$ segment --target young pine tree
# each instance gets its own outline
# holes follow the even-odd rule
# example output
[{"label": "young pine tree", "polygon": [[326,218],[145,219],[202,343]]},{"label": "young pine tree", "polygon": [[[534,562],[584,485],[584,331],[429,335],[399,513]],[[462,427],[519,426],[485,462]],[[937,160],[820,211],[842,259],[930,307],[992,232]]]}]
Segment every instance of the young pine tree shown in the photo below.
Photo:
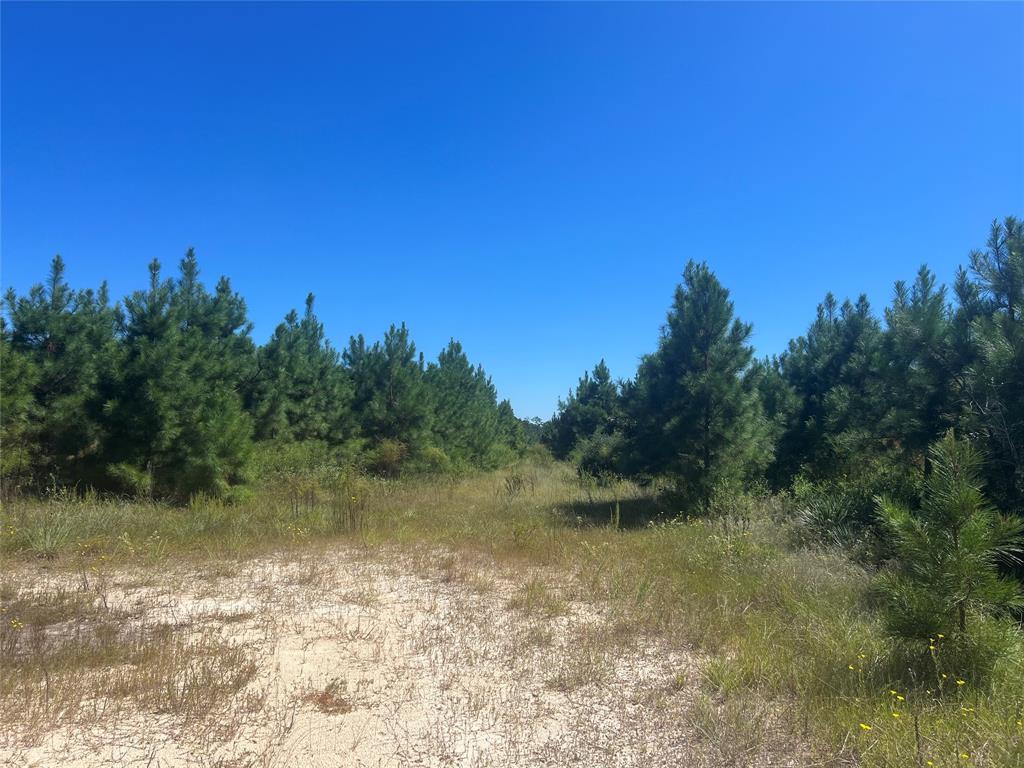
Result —
[{"label": "young pine tree", "polygon": [[353,337],[342,356],[353,383],[353,408],[364,437],[376,443],[370,457],[371,468],[387,474],[396,474],[407,456],[414,454],[425,446],[431,423],[431,405],[428,391],[424,381],[424,362],[410,338],[408,330],[404,324],[390,327],[382,341],[368,347],[363,336]]},{"label": "young pine tree", "polygon": [[[873,317],[866,297],[861,296],[855,304],[847,300],[840,304],[830,292],[817,309],[817,317],[804,335],[792,340],[775,365],[792,397],[784,397],[776,409],[770,397],[766,402],[769,417],[781,422],[782,429],[773,461],[767,472],[777,486],[785,487],[799,474],[817,480],[832,476],[838,467],[837,454],[863,451],[878,443],[878,376],[881,366],[881,330],[877,319]],[[836,444],[842,435],[842,447]]]},{"label": "young pine tree", "polygon": [[440,353],[437,364],[431,362],[425,373],[424,380],[429,390],[432,403],[432,433],[439,447],[455,462],[479,467],[492,467],[499,438],[499,418],[496,391],[490,379],[480,366],[475,367],[471,365],[460,343],[452,339],[447,347]]},{"label": "young pine tree", "polygon": [[636,428],[633,438],[634,449],[644,471],[674,477],[684,495],[707,511],[715,491],[721,484],[736,485],[764,466],[768,458],[767,431],[753,379],[747,375],[754,350],[747,344],[753,328],[733,317],[733,306],[727,292],[705,263],[688,262],[656,352],[643,360],[630,396]]},{"label": "young pine tree", "polygon": [[352,390],[347,373],[340,363],[340,356],[326,338],[323,325],[314,312],[314,295],[309,293],[302,319],[293,309],[277,328],[273,336],[257,353],[257,372],[249,395],[250,409],[254,417],[256,439],[273,439],[289,441],[318,440],[333,446],[343,445],[354,437],[355,427],[351,409]]},{"label": "young pine tree", "polygon": [[52,260],[48,282],[32,287],[27,296],[19,297],[11,290],[5,295],[10,321],[11,373],[4,372],[4,378],[11,376],[18,365],[15,356],[24,355],[31,371],[33,407],[24,411],[20,434],[32,442],[32,468],[36,482],[92,483],[102,471],[105,436],[100,389],[101,379],[116,362],[115,328],[118,320],[118,310],[110,305],[105,284],[97,291],[71,289],[66,280],[64,263],[59,255]]},{"label": "young pine tree", "polygon": [[609,435],[621,427],[621,404],[618,384],[613,379],[603,358],[594,368],[592,373],[586,371],[580,379],[575,390],[570,392],[567,401],[559,400],[559,411],[552,420],[549,445],[555,457],[566,458],[580,442],[598,434]]},{"label": "young pine tree", "polygon": [[958,295],[961,299],[958,324],[961,339],[960,350],[967,360],[957,381],[962,408],[962,426],[983,440],[987,460],[986,471],[989,493],[1006,509],[1024,517],[1024,310],[1024,222],[1009,216],[1003,223],[993,223],[987,251],[971,253],[971,268],[978,282],[972,283],[963,275],[958,281]]},{"label": "young pine tree", "polygon": [[922,458],[929,445],[952,426],[953,412],[951,380],[955,372],[949,367],[953,356],[953,316],[948,307],[944,286],[937,286],[935,276],[926,266],[922,266],[912,287],[908,290],[902,281],[896,283],[893,304],[884,311],[887,323],[883,344],[885,359],[885,400],[889,410],[879,422],[884,433],[898,440],[904,455],[911,461]]},{"label": "young pine tree", "polygon": [[932,470],[925,479],[920,509],[915,511],[888,499],[878,499],[880,521],[891,535],[896,555],[896,568],[879,579],[879,587],[887,603],[885,624],[894,637],[923,640],[942,634],[951,638],[967,632],[974,617],[1002,609],[1024,606],[1020,583],[999,574],[999,565],[1019,561],[1024,541],[1024,520],[999,515],[988,503],[981,489],[981,457],[968,441],[956,439],[951,430],[930,448]]},{"label": "young pine tree", "polygon": [[33,391],[38,382],[39,374],[38,367],[28,354],[13,347],[5,322],[0,317],[0,499],[15,493],[23,486],[31,482],[33,466],[36,462],[37,438],[35,428],[38,423],[37,412]]},{"label": "young pine tree", "polygon": [[111,432],[108,450],[111,477],[127,489],[184,500],[198,492],[220,495],[242,480],[251,446],[251,420],[243,410],[238,388],[239,376],[251,361],[252,349],[244,303],[223,278],[211,295],[198,280],[199,268],[191,248],[182,262],[179,280],[161,280],[159,262],[150,264],[150,288],[126,298],[121,360],[105,408]]}]

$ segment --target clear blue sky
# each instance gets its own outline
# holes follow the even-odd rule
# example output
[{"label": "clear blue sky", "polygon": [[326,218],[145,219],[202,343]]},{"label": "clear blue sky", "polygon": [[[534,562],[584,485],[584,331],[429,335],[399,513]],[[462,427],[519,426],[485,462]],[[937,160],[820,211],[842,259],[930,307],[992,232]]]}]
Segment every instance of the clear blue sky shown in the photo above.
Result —
[{"label": "clear blue sky", "polygon": [[378,338],[389,323],[405,320],[429,358],[455,335],[522,415],[547,417],[578,376],[603,356],[616,376],[632,376],[638,356],[652,349],[685,260],[706,259],[731,291],[740,317],[754,323],[758,353],[776,353],[808,325],[824,293],[867,294],[880,311],[894,282],[927,261],[947,283],[970,249],[982,246],[991,218],[1024,213],[1024,8],[1022,4],[335,5],[321,4],[26,4],[2,3],[2,281],[20,292],[42,279],[53,253],[64,254],[73,286],[87,287],[108,279],[115,298],[144,285],[151,257],[173,268],[188,245],[195,246],[208,284],[224,272],[247,299],[258,342],[312,289],[329,335],[340,348],[354,332]]}]

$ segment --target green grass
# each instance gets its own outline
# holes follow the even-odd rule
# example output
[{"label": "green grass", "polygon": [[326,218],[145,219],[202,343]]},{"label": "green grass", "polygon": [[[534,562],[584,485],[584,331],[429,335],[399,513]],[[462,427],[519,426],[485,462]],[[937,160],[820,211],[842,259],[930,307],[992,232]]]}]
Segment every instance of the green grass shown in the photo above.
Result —
[{"label": "green grass", "polygon": [[[869,601],[870,574],[839,555],[793,548],[788,509],[777,499],[748,500],[731,515],[693,520],[648,498],[642,489],[625,482],[606,487],[582,486],[563,465],[541,464],[458,478],[391,481],[340,475],[322,483],[295,477],[262,487],[236,506],[201,498],[185,509],[153,503],[96,500],[18,501],[6,504],[0,516],[2,558],[15,561],[38,557],[81,571],[124,563],[146,565],[183,557],[219,563],[274,549],[308,547],[313,541],[444,549],[545,570],[543,579],[531,575],[510,608],[558,616],[567,598],[598,602],[613,614],[617,643],[638,643],[654,637],[707,657],[700,678],[706,699],[695,710],[697,728],[737,732],[757,712],[763,727],[811,745],[820,763],[874,766],[1024,766],[1024,653],[1018,628],[992,621],[983,630],[1007,635],[1012,648],[983,680],[963,661],[941,657],[932,678],[920,672],[929,668],[886,641]],[[750,726],[743,739],[767,738],[760,727]],[[551,685],[571,689],[573,679],[557,679]],[[948,676],[940,695],[941,667]]]}]

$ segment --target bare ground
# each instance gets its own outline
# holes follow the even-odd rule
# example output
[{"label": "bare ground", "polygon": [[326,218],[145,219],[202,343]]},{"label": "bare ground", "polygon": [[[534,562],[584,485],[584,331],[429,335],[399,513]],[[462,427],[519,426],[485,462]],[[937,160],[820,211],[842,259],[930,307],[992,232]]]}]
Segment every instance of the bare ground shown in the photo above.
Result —
[{"label": "bare ground", "polygon": [[[267,557],[221,567],[167,566],[145,572],[113,571],[94,599],[129,622],[162,627],[204,649],[210,640],[242,652],[230,661],[240,672],[238,688],[207,706],[186,706],[204,668],[195,659],[184,662],[175,674],[185,681],[164,682],[158,707],[139,701],[108,708],[105,690],[95,690],[48,718],[28,717],[10,696],[3,701],[0,764],[33,766],[310,766],[648,766],[805,765],[798,749],[772,730],[772,711],[726,712],[704,691],[701,656],[660,641],[622,636],[607,608],[573,598],[568,575],[496,564],[467,555],[436,552],[367,551],[352,548]],[[37,591],[77,588],[75,575],[27,567],[21,577]],[[88,689],[90,671],[81,674],[81,686]]]}]

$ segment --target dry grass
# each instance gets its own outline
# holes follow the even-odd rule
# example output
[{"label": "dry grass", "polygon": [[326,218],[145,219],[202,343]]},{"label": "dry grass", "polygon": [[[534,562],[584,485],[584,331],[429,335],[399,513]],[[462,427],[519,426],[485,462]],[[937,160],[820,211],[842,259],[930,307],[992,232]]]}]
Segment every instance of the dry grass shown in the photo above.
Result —
[{"label": "dry grass", "polygon": [[[219,633],[189,624],[171,624],[125,606],[116,605],[106,596],[97,596],[92,589],[55,584],[20,587],[9,581],[3,584],[0,641],[3,663],[0,669],[0,708],[4,712],[5,740],[32,746],[45,734],[65,729],[82,729],[129,712],[144,711],[157,715],[170,714],[177,725],[229,727],[231,719],[223,719],[229,704],[242,704],[240,694],[257,673],[252,656],[244,647],[225,641]],[[217,723],[207,723],[213,715]]]},{"label": "dry grass", "polygon": [[[19,737],[37,741],[65,726],[82,730],[113,712],[154,712],[192,733],[208,732],[213,721],[243,734],[255,719],[285,743],[307,711],[362,725],[364,737],[345,731],[357,750],[368,748],[378,694],[356,678],[326,670],[283,705],[260,674],[268,654],[301,636],[295,654],[316,654],[324,641],[364,649],[368,662],[397,670],[396,636],[436,679],[446,715],[425,718],[433,736],[391,733],[389,759],[413,761],[416,749],[427,749],[431,760],[481,764],[477,747],[495,764],[655,764],[658,757],[685,743],[692,765],[814,764],[883,766],[1024,765],[1024,654],[1004,660],[984,685],[971,680],[937,698],[912,681],[882,636],[867,603],[868,575],[836,555],[790,550],[783,508],[771,499],[757,502],[741,516],[691,521],[627,483],[601,488],[581,484],[560,465],[541,465],[456,479],[389,481],[358,477],[303,479],[266,488],[238,507],[199,499],[188,509],[98,500],[11,503],[0,521],[4,562],[22,575],[2,585],[4,628],[0,633],[2,714],[15,716]],[[414,604],[399,606],[380,578],[364,577],[389,562],[431,585],[425,593],[407,583]],[[497,678],[481,691],[463,679],[484,662],[519,671],[521,683]],[[500,722],[501,742],[474,747],[460,724]],[[387,704],[397,713],[427,690],[396,679]],[[182,594],[212,610],[176,618]],[[91,683],[72,692],[69,678],[85,670]],[[511,711],[528,689],[530,706],[513,719]],[[136,606],[122,597],[133,590],[147,597]],[[347,576],[339,579],[337,551],[343,551]],[[625,683],[631,669],[645,684]],[[224,606],[226,588],[240,604]],[[163,573],[189,573],[176,583]],[[534,708],[534,693],[551,711]]]}]

